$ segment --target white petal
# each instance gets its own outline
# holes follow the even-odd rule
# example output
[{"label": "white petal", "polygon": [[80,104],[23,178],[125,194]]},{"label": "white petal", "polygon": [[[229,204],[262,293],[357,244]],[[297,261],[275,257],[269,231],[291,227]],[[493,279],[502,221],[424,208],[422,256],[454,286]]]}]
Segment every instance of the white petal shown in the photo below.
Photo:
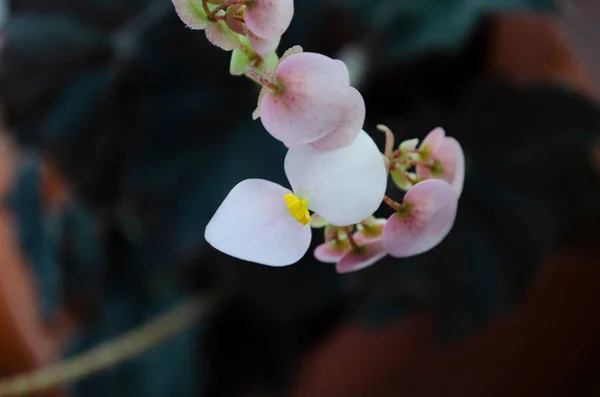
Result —
[{"label": "white petal", "polygon": [[359,222],[370,216],[379,206],[385,193],[387,178],[385,165],[380,151],[370,136],[362,130],[351,145],[332,151],[321,151],[306,145],[291,148],[286,155],[284,167],[286,174],[295,194],[303,199],[307,200],[309,208],[328,220],[332,224],[338,226],[345,226]]},{"label": "white petal", "polygon": [[335,59],[336,63],[338,64],[340,68],[340,72],[346,77],[344,78],[348,81],[348,85],[350,82],[349,71],[345,63],[342,61],[338,59]]},{"label": "white petal", "polygon": [[283,198],[284,194],[291,193],[288,189],[269,181],[258,179],[249,179],[241,182],[232,189],[208,224],[205,230],[205,240],[215,248],[231,256],[244,260],[270,266],[284,266],[292,264],[301,259],[308,249],[311,238],[311,229],[309,225],[303,226],[289,215],[288,209]]}]

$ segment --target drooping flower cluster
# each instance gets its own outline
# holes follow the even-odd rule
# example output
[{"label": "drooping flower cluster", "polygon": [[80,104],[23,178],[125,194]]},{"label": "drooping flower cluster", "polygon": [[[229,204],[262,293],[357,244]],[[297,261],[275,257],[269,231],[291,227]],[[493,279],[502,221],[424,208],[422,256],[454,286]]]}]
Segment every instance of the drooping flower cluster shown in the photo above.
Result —
[{"label": "drooping flower cluster", "polygon": [[378,208],[385,193],[387,177],[384,162],[376,145],[365,132],[361,131],[352,144],[335,151],[321,151],[305,145],[289,149],[284,161],[284,168],[292,189],[288,189],[268,181],[257,179],[246,180],[238,184],[227,196],[206,228],[205,237],[212,246],[237,258],[273,266],[283,266],[297,262],[308,250],[311,238],[311,217],[309,210],[315,211],[327,218],[329,222],[342,227],[355,224],[370,216]]},{"label": "drooping flower cluster", "polygon": [[446,137],[443,129],[437,128],[430,132],[420,145],[418,139],[411,139],[403,142],[394,151],[394,136],[386,126],[378,126],[386,135],[385,162],[394,182],[399,189],[407,191],[401,203],[385,196],[383,201],[395,211],[387,220],[383,219],[369,218],[355,225],[355,232],[350,228],[336,228],[320,217],[318,223],[313,223],[313,227],[325,227],[325,243],[315,248],[315,257],[320,261],[337,263],[336,270],[341,273],[359,270],[372,264],[388,254],[394,257],[403,258],[424,253],[439,244],[449,232],[455,220],[459,197],[463,187],[465,162],[464,155],[460,146],[454,138]]},{"label": "drooping flower cluster", "polygon": [[[204,29],[209,42],[223,49],[232,51],[230,71],[233,75],[245,75],[262,86],[254,119],[260,118],[265,130],[289,148],[283,165],[291,188],[260,179],[249,179],[241,182],[232,189],[206,227],[205,238],[215,248],[233,257],[270,266],[285,266],[297,262],[308,251],[312,238],[312,228],[324,228],[325,242],[316,248],[314,255],[321,262],[334,263],[340,273],[362,269],[386,256],[405,257],[419,254],[429,250],[441,242],[453,225],[464,180],[465,164],[462,149],[454,138],[447,137],[441,128],[433,130],[420,145],[417,139],[405,140],[394,151],[394,136],[387,127],[378,126],[386,135],[386,145],[383,155],[363,128],[366,113],[364,98],[350,83],[349,71],[343,62],[317,53],[303,52],[300,47],[292,47],[279,58],[275,52],[281,36],[290,25],[294,10],[293,0],[173,0],[176,11],[189,28]],[[385,196],[388,173],[397,187],[406,191],[402,203]],[[389,219],[377,219],[373,215],[383,201],[395,211]]]},{"label": "drooping flower cluster", "polygon": [[[209,41],[213,44],[225,50],[232,50],[240,48],[239,35],[247,37],[255,51],[264,55],[275,50],[280,38],[290,25],[294,11],[293,0],[173,0],[176,11],[183,22],[190,28],[204,30]],[[269,52],[268,48],[272,48]]]}]

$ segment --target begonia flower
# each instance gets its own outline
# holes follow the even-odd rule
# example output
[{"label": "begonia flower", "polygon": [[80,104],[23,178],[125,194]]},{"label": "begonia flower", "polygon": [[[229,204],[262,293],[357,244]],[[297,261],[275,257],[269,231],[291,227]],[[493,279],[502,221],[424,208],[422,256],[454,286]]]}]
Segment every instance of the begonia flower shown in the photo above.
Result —
[{"label": "begonia flower", "polygon": [[435,178],[446,181],[451,185],[458,197],[460,197],[463,188],[465,173],[465,159],[463,151],[457,140],[451,137],[445,137],[438,142],[435,148],[429,155],[430,158],[428,166],[416,166],[417,176],[420,180]]},{"label": "begonia flower", "polygon": [[284,169],[292,189],[261,179],[250,179],[241,182],[232,189],[206,227],[205,236],[207,242],[217,249],[233,257],[270,266],[285,266],[296,262],[307,252],[311,239],[310,210],[317,212],[331,224],[337,226],[349,226],[367,218],[378,208],[385,194],[387,176],[382,158],[376,143],[362,130],[352,144],[335,151],[320,151],[307,145],[291,148],[286,155]]},{"label": "begonia flower", "polygon": [[388,220],[383,232],[382,242],[385,249],[391,256],[402,258],[420,254],[431,249],[440,243],[450,231],[456,217],[458,198],[451,185],[441,180],[431,179],[418,183],[407,192],[399,209]]},{"label": "begonia flower", "polygon": [[275,39],[281,37],[290,25],[294,12],[294,5],[293,0],[249,0],[245,2],[246,6],[244,13],[244,20],[247,27],[254,35],[264,39]]},{"label": "begonia flower", "polygon": [[248,32],[248,35],[247,35],[250,45],[254,51],[260,55],[265,56],[274,52],[277,48],[281,39],[278,37],[271,39],[266,39],[256,36],[252,32]]},{"label": "begonia flower", "polygon": [[336,271],[339,273],[346,273],[360,270],[372,265],[383,258],[388,254],[383,245],[382,239],[378,239],[373,241],[361,244],[359,251],[352,250],[350,251],[340,258],[336,265]]},{"label": "begonia flower", "polygon": [[343,229],[328,226],[325,232],[325,242],[316,247],[314,254],[315,258],[320,261],[326,263],[336,263],[336,270],[340,273],[346,273],[362,269],[373,264],[387,255],[381,241],[383,230],[387,220],[370,217],[357,225],[357,230],[348,237],[348,232]]},{"label": "begonia flower", "polygon": [[[202,4],[202,0],[172,0],[176,12],[180,19],[191,29],[205,30],[206,37],[210,43],[224,50],[228,51],[236,49],[241,46],[240,36],[229,28],[226,22],[222,20],[212,20],[207,16]],[[216,6],[211,4],[210,8],[215,8]]]},{"label": "begonia flower", "polygon": [[305,52],[283,57],[273,72],[273,78],[278,87],[264,87],[259,105],[259,113],[263,125],[269,133],[289,147],[311,143],[315,148],[323,150],[334,150],[351,143],[362,128],[365,117],[365,103],[360,93],[349,85],[348,71],[343,63],[320,54]]}]

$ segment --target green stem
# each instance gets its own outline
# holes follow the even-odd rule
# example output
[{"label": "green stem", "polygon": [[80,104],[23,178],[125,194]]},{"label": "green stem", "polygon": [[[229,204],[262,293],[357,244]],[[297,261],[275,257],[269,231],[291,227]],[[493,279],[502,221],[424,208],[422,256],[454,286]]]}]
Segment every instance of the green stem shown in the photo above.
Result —
[{"label": "green stem", "polygon": [[72,382],[109,368],[134,357],[182,331],[200,320],[215,303],[199,298],[194,298],[180,304],[166,313],[161,315],[147,323],[119,337],[81,354],[41,369],[7,378],[0,381],[0,396],[19,396],[41,391]]},{"label": "green stem", "polygon": [[387,196],[384,196],[384,197],[383,201],[390,207],[395,211],[398,212],[402,210],[402,204],[399,203]]},{"label": "green stem", "polygon": [[203,9],[208,19],[210,20],[211,11],[210,10],[208,6],[208,1],[206,0],[202,0],[202,3]]},{"label": "green stem", "polygon": [[354,252],[358,252],[360,251],[360,247],[356,242],[353,237],[352,232],[352,230],[348,225],[345,229],[347,236],[347,238]]},{"label": "green stem", "polygon": [[282,87],[280,83],[273,79],[272,77],[262,74],[255,69],[249,68],[245,73],[245,75],[258,83],[272,91],[273,93],[277,93],[281,91],[283,87]]}]

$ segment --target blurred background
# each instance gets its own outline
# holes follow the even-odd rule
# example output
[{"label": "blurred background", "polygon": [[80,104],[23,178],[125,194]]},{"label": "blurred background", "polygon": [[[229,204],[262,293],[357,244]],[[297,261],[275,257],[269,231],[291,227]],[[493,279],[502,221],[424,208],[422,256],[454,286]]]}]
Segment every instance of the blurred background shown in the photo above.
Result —
[{"label": "blurred background", "polygon": [[[466,182],[454,228],[442,244],[426,254],[402,260],[387,258],[366,270],[338,276],[333,266],[317,262],[310,252],[294,267],[272,268],[235,260],[212,249],[203,239],[204,227],[230,188],[244,178],[257,177],[283,182],[284,147],[265,133],[260,123],[250,118],[259,91],[250,81],[228,75],[229,54],[209,45],[203,33],[186,29],[168,0],[0,0],[0,192],[4,199],[0,214],[0,395],[189,397],[586,396],[600,396],[600,114],[597,104],[600,91],[600,3],[590,0],[296,0],[294,19],[280,46],[280,52],[294,45],[344,60],[367,105],[366,129],[381,143],[375,124],[391,126],[397,140],[423,136],[438,125],[461,142],[467,158]],[[172,313],[149,330],[83,359],[79,356],[165,313]],[[88,370],[124,351],[129,359]],[[152,347],[136,352],[137,343]],[[74,359],[66,368],[56,363]]]}]

